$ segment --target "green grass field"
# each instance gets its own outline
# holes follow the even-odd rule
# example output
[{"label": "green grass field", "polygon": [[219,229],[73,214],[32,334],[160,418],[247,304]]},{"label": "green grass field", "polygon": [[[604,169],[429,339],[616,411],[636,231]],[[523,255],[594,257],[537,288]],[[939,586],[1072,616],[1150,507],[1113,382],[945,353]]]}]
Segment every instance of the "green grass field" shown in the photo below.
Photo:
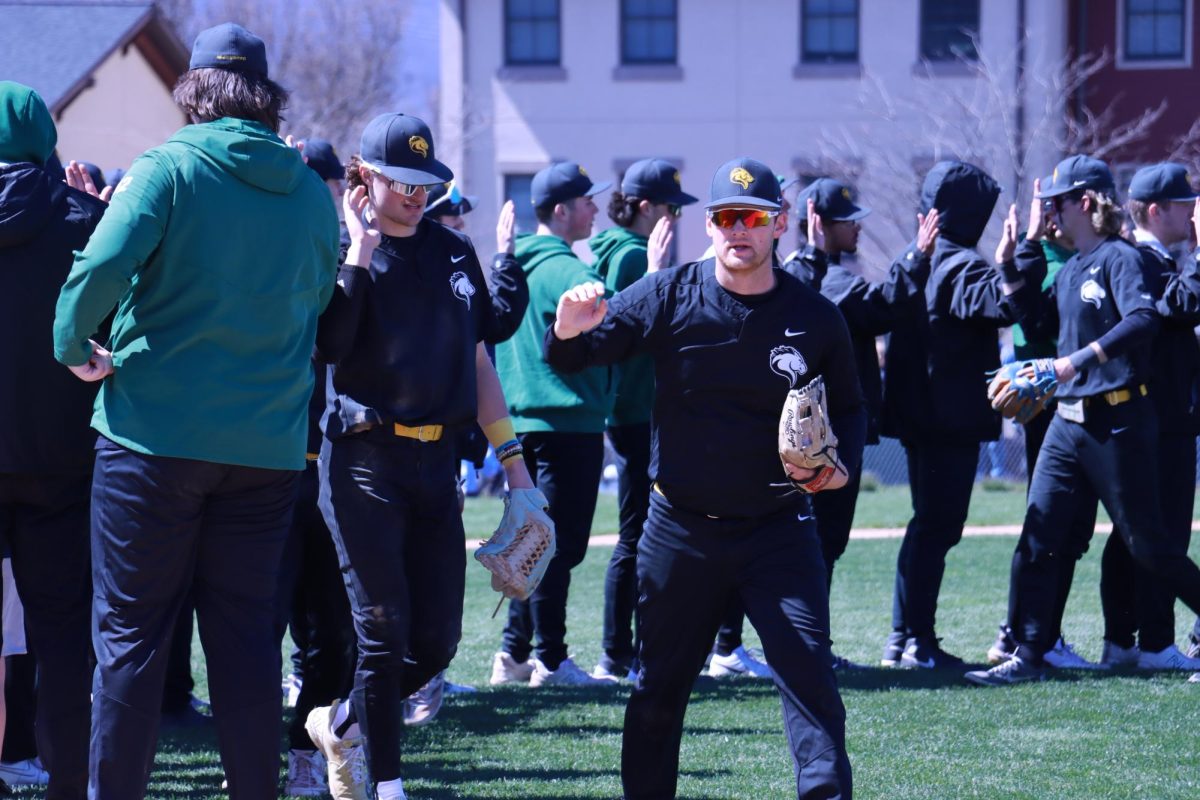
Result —
[{"label": "green grass field", "polygon": [[[869,670],[841,677],[857,798],[901,799],[1193,798],[1200,797],[1199,685],[1187,684],[1185,675],[1061,674],[1041,685],[992,690],[968,687],[959,675]],[[579,690],[488,689],[486,681],[503,620],[488,618],[496,603],[482,568],[470,562],[463,641],[449,677],[482,688],[479,694],[449,697],[436,724],[409,733],[406,788],[413,800],[464,798],[618,798],[621,720],[628,689]],[[697,683],[684,730],[679,797],[693,800],[787,798],[794,792],[777,695],[769,683],[746,680],[719,682],[704,678]],[[1013,537],[989,536],[965,539],[950,555],[938,624],[947,650],[980,661],[1004,613]],[[875,663],[889,626],[893,572],[899,539],[853,541],[840,565],[832,596],[834,645],[839,653],[863,663]],[[152,777],[150,797],[195,800],[220,798],[221,773],[211,733],[165,734]],[[568,637],[577,662],[589,669],[599,655],[603,574],[610,548],[593,548],[573,578]],[[1086,657],[1098,658],[1102,631],[1097,586],[1102,535],[1079,566],[1064,628]],[[907,519],[907,490],[883,489],[862,495],[858,525],[901,526]],[[978,491],[973,503],[971,524],[1015,523],[1020,521],[1023,491]],[[496,501],[472,500],[468,509],[468,537],[482,538],[499,519]],[[596,533],[615,532],[614,502],[604,495],[597,516]],[[1180,642],[1192,618],[1179,606]],[[202,664],[195,666],[204,693]],[[747,645],[758,644],[750,628]]]}]

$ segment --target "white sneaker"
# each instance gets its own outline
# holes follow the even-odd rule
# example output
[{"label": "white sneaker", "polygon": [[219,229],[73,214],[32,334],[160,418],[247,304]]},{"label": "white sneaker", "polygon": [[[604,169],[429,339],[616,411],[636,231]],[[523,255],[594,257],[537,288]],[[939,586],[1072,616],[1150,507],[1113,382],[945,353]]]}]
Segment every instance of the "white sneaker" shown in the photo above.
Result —
[{"label": "white sneaker", "polygon": [[594,677],[583,670],[570,658],[564,659],[556,670],[551,671],[538,658],[531,658],[530,662],[533,666],[533,673],[530,680],[530,686],[535,688],[550,685],[577,686],[609,686],[616,682],[612,679],[605,679]]},{"label": "white sneaker", "polygon": [[282,681],[282,689],[285,705],[289,708],[294,708],[297,704],[299,695],[302,687],[302,681],[294,674],[290,674]]},{"label": "white sneaker", "polygon": [[306,719],[305,728],[314,745],[323,755],[327,764],[328,790],[334,800],[369,800],[367,787],[368,771],[361,737],[338,739],[331,726],[341,700],[335,700],[330,706],[313,708]]},{"label": "white sneaker", "polygon": [[1053,648],[1044,655],[1045,663],[1054,668],[1061,669],[1103,670],[1109,668],[1109,664],[1091,662],[1082,657],[1074,650],[1072,645],[1060,636]]},{"label": "white sneaker", "polygon": [[423,686],[403,701],[403,720],[405,725],[418,726],[432,722],[439,712],[442,705],[445,687],[444,671],[435,676]]},{"label": "white sneaker", "polygon": [[493,686],[511,683],[528,683],[532,676],[534,669],[530,661],[518,662],[507,652],[501,651],[494,654],[491,676],[488,683]]},{"label": "white sneaker", "polygon": [[708,671],[709,676],[716,678],[734,676],[745,676],[757,678],[773,678],[773,672],[767,664],[751,655],[743,646],[739,646],[729,656],[724,656],[714,653],[711,658]]},{"label": "white sneaker", "polygon": [[1139,660],[1140,652],[1136,645],[1130,648],[1123,648],[1106,639],[1103,644],[1102,654],[1100,663],[1109,667],[1119,667],[1136,666]]},{"label": "white sneaker", "polygon": [[634,680],[636,676],[632,669],[617,672],[613,672],[603,664],[597,664],[593,669],[591,673],[592,677],[596,679],[612,682],[618,682],[622,680]]},{"label": "white sneaker", "polygon": [[1193,671],[1200,670],[1200,659],[1189,658],[1180,651],[1176,645],[1173,644],[1157,652],[1142,651],[1137,661],[1137,668],[1141,670],[1178,670]]},{"label": "white sneaker", "polygon": [[33,785],[40,786],[48,785],[49,776],[36,758],[13,762],[0,762],[0,778],[11,786]]},{"label": "white sneaker", "polygon": [[288,773],[284,794],[289,796],[310,797],[321,797],[328,793],[326,770],[327,766],[324,758],[319,751],[306,751],[291,749],[288,754]]},{"label": "white sneaker", "polygon": [[1200,684],[1200,671],[1192,675],[1189,679],[1189,683]]}]

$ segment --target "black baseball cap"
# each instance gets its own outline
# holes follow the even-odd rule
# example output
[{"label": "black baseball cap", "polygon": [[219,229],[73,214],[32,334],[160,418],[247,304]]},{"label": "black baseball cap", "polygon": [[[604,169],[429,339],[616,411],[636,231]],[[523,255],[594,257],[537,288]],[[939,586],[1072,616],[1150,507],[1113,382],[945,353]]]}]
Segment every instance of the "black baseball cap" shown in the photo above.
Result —
[{"label": "black baseball cap", "polygon": [[699,199],[682,191],[680,172],[674,165],[664,159],[653,158],[636,161],[626,170],[619,189],[624,196],[634,197],[654,203],[663,203],[682,206],[697,203]]},{"label": "black baseball cap", "polygon": [[451,181],[428,189],[427,202],[425,216],[429,217],[448,216],[461,216],[473,210],[477,203],[478,198],[462,195],[457,186],[455,181]]},{"label": "black baseball cap", "polygon": [[195,39],[189,65],[189,70],[204,68],[220,68],[262,78],[268,78],[268,67],[264,41],[236,23],[228,22],[202,31]]},{"label": "black baseball cap", "polygon": [[870,213],[870,208],[861,207],[853,202],[850,189],[840,182],[831,178],[818,178],[800,193],[797,202],[802,209],[806,208],[808,199],[813,199],[816,212],[826,221],[852,221],[862,219]]},{"label": "black baseball cap", "polygon": [[1042,185],[1038,198],[1050,198],[1088,189],[1103,191],[1115,191],[1115,184],[1110,170],[1104,162],[1086,155],[1074,155],[1060,161],[1051,175],[1050,186]]},{"label": "black baseball cap", "polygon": [[539,171],[533,178],[531,184],[531,195],[532,205],[536,208],[568,201],[580,197],[591,197],[610,188],[612,184],[608,182],[594,184],[583,167],[574,161],[557,162]]},{"label": "black baseball cap", "polygon": [[331,143],[323,139],[311,138],[303,141],[303,155],[308,167],[317,173],[324,180],[340,180],[345,178],[345,168],[338,157]]},{"label": "black baseball cap", "polygon": [[1142,168],[1136,172],[1131,181],[1128,195],[1132,199],[1145,202],[1164,201],[1194,201],[1199,195],[1191,185],[1186,167],[1180,164],[1171,162],[1164,162]]},{"label": "black baseball cap", "polygon": [[780,184],[775,173],[763,163],[750,158],[738,158],[730,161],[718,168],[713,177],[710,192],[710,201],[705,205],[705,209],[727,206],[778,210],[782,208],[782,194]]},{"label": "black baseball cap", "polygon": [[447,166],[436,160],[432,135],[428,125],[417,117],[398,113],[386,113],[376,117],[368,123],[361,137],[360,150],[362,162],[390,179],[409,184],[430,186],[453,180],[453,173]]}]

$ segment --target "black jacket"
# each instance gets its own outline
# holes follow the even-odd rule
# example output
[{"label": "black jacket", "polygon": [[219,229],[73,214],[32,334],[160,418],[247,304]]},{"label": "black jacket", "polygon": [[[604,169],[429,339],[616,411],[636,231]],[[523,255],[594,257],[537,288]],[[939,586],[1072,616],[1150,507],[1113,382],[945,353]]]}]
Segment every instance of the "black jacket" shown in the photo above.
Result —
[{"label": "black jacket", "polygon": [[1180,296],[1183,287],[1195,283],[1197,259],[1192,258],[1184,275],[1179,272],[1173,259],[1152,245],[1140,244],[1136,246],[1143,256],[1146,287],[1158,302],[1157,309],[1164,319],[1154,343],[1151,359],[1150,397],[1155,403],[1161,434],[1196,436],[1200,431],[1200,349],[1194,328],[1200,321],[1200,309],[1173,301]]},{"label": "black jacket", "polygon": [[58,295],[73,263],[75,250],[82,250],[103,214],[105,203],[69,187],[32,163],[21,163],[0,167],[0,274],[4,282],[0,295],[0,338],[6,344],[5,380],[0,381],[0,473],[51,474],[80,474],[90,472],[96,435],[89,427],[99,383],[83,383],[54,359],[52,329]]},{"label": "black jacket", "polygon": [[831,301],[841,311],[850,333],[857,371],[867,409],[866,444],[878,444],[883,410],[883,384],[876,346],[876,337],[889,333],[900,323],[922,313],[924,306],[924,288],[930,272],[930,261],[913,243],[892,264],[884,280],[877,283],[870,282],[837,263],[830,263],[823,252],[809,246],[790,257],[783,268]]},{"label": "black jacket", "polygon": [[[999,367],[998,329],[1014,323],[1022,306],[1003,294],[1001,276],[974,250],[987,224],[1000,191],[994,180],[977,167],[960,162],[940,162],[930,173],[923,188],[922,205],[925,211],[937,207],[941,232],[932,259],[923,312],[897,325],[889,340],[885,362],[883,435],[908,441],[972,443],[998,439],[1001,421],[987,399],[985,373]],[[1041,288],[1028,280],[1022,292],[1037,291]]]}]

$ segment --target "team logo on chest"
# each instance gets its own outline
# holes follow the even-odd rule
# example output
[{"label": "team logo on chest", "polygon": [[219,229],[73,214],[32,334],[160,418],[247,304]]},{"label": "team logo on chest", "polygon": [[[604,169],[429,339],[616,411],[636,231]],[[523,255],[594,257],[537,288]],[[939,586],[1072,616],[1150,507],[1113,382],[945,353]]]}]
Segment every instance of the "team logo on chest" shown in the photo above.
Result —
[{"label": "team logo on chest", "polygon": [[450,281],[451,288],[454,295],[465,303],[469,310],[471,303],[471,297],[475,294],[476,289],[465,272],[458,271],[452,274]]},{"label": "team logo on chest", "polygon": [[1089,279],[1081,286],[1080,293],[1081,300],[1092,305],[1098,309],[1101,307],[1102,300],[1106,298],[1107,294],[1105,290],[1094,280]]},{"label": "team logo on chest", "polygon": [[807,364],[800,352],[791,346],[782,345],[772,348],[770,355],[770,365],[773,372],[788,379],[791,387],[795,388],[800,377],[808,371]]}]

